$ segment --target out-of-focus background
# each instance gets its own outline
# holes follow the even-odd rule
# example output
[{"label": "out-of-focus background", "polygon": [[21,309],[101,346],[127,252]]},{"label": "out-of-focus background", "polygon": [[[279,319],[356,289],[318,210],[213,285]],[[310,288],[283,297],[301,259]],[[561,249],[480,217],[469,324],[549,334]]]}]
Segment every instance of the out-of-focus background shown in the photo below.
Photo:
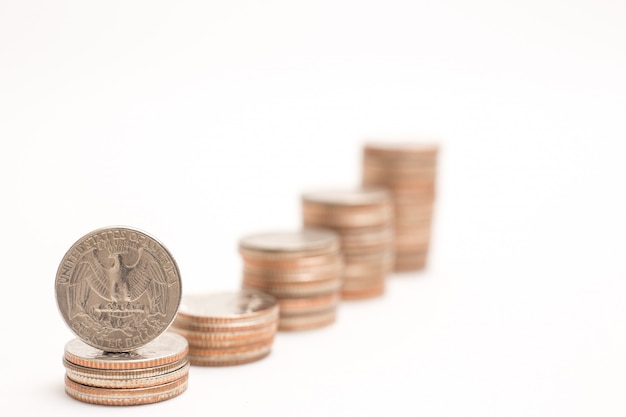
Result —
[{"label": "out-of-focus background", "polygon": [[[345,1],[105,1],[0,1],[0,155],[2,295],[1,396],[5,409],[57,415],[160,415],[281,416],[360,415],[453,416],[624,416],[626,381],[626,184],[626,4],[618,1]],[[277,335],[272,355],[258,363],[230,368],[191,368],[189,390],[175,399],[139,408],[107,408],[80,403],[63,394],[62,346],[73,337],[59,314],[54,296],[55,271],[66,250],[85,233],[107,225],[129,225],[146,231],[165,243],[179,264],[185,292],[237,289],[241,280],[237,241],[244,233],[300,227],[299,194],[309,188],[359,185],[364,140],[406,138],[437,138],[441,144],[436,215],[428,269],[420,273],[390,275],[384,298],[342,304],[336,325],[315,331]]]}]

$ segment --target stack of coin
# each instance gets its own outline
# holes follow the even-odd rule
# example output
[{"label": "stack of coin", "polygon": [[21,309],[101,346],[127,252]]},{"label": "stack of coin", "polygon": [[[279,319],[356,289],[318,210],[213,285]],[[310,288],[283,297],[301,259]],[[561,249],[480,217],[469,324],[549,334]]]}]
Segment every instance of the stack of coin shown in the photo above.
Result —
[{"label": "stack of coin", "polygon": [[334,230],[340,236],[340,245],[344,263],[343,280],[341,295],[342,299],[363,299],[381,295],[384,291],[386,278],[392,268],[393,254],[393,225],[392,221],[393,213],[390,195],[384,188],[361,188],[359,189],[340,189],[305,192],[301,197],[303,223],[305,227],[320,227]]},{"label": "stack of coin", "polygon": [[185,338],[170,332],[166,332],[144,347],[129,352],[111,353],[90,346],[76,338],[66,344],[63,362],[66,368],[65,391],[71,397],[84,402],[103,405],[138,405],[159,402],[175,397],[187,389],[189,365],[187,358],[188,344]]},{"label": "stack of coin", "polygon": [[391,192],[394,205],[394,271],[409,271],[420,270],[426,267],[431,238],[431,228],[435,198],[437,166],[438,145],[412,142],[406,143],[368,143],[364,145],[363,156],[362,185],[367,186],[384,186]]},{"label": "stack of coin", "polygon": [[171,330],[185,337],[189,343],[189,360],[192,365],[203,366],[226,366],[243,364],[259,360],[269,355],[277,328],[279,309],[276,299],[272,296],[260,291],[248,289],[233,292],[183,295],[178,313]]},{"label": "stack of coin", "polygon": [[274,296],[278,301],[280,307],[279,330],[290,331],[318,328],[331,324],[336,321],[337,308],[340,298],[343,263],[339,248],[339,236],[331,230],[311,228],[305,228],[300,230],[251,234],[240,239],[239,244],[239,252],[243,260],[243,287],[261,290]]},{"label": "stack of coin", "polygon": [[177,334],[164,334],[175,317],[181,298],[181,283],[179,271],[173,257],[160,242],[143,232],[127,227],[108,227],[86,234],[67,251],[58,268],[55,284],[57,305],[66,323],[78,338],[68,343],[65,350],[66,378],[66,392],[75,399],[92,403],[114,405],[141,404],[160,401],[179,395],[187,386],[186,356],[188,351],[188,342]]}]

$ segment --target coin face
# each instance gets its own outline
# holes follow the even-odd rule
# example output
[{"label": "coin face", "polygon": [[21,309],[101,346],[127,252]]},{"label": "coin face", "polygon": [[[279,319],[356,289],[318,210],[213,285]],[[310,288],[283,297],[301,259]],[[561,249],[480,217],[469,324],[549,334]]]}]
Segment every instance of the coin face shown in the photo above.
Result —
[{"label": "coin face", "polygon": [[241,289],[240,291],[232,292],[201,294],[190,294],[183,296],[179,310],[178,315],[184,317],[192,317],[197,320],[206,322],[215,321],[219,322],[226,321],[240,321],[249,318],[260,317],[271,314],[276,309],[277,301],[274,297],[261,291],[250,289]]},{"label": "coin face", "polygon": [[328,189],[324,190],[308,191],[302,194],[302,198],[304,202],[309,202],[323,204],[349,206],[372,205],[386,203],[391,200],[387,189],[377,188],[368,188],[364,187],[359,189]]},{"label": "coin face", "polygon": [[306,229],[295,231],[285,231],[261,233],[246,236],[241,239],[239,243],[240,249],[247,250],[271,253],[282,253],[314,251],[329,251],[336,250],[338,245],[338,235],[334,232],[329,230],[313,228],[306,228]]},{"label": "coin face", "polygon": [[64,358],[73,364],[94,369],[123,370],[142,369],[169,364],[182,360],[186,356],[188,349],[188,341],[178,334],[168,331],[147,345],[129,352],[106,352],[88,345],[77,338],[69,341],[65,346],[64,353]]},{"label": "coin face", "polygon": [[55,283],[57,305],[67,325],[84,343],[107,352],[128,352],[148,344],[167,329],[175,317],[181,299],[182,289],[179,270],[174,259],[166,248],[158,241],[144,232],[126,227],[108,227],[96,230],[82,237],[67,251],[58,268]]}]

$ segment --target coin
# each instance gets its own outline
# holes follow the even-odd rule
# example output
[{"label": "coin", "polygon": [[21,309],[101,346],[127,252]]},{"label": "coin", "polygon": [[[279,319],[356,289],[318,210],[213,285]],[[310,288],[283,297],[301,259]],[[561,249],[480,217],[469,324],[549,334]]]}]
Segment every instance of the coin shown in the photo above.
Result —
[{"label": "coin", "polygon": [[261,345],[252,350],[249,350],[242,352],[216,356],[212,355],[189,355],[190,363],[194,366],[234,366],[246,364],[260,360],[268,356],[271,352],[271,345]]},{"label": "coin", "polygon": [[273,296],[263,292],[250,289],[241,289],[240,291],[202,294],[190,294],[184,295],[181,299],[181,303],[177,315],[181,318],[189,320],[192,319],[197,322],[210,323],[241,322],[250,319],[272,315],[279,309],[277,301]]},{"label": "coin", "polygon": [[303,226],[328,228],[334,230],[339,235],[344,263],[342,270],[343,285],[341,292],[342,296],[347,288],[357,286],[361,289],[376,288],[376,291],[362,292],[374,296],[380,294],[379,287],[384,284],[384,278],[391,269],[390,255],[394,239],[393,220],[393,209],[391,195],[387,190],[382,188],[362,187],[363,188],[325,190],[312,192],[306,192],[301,195],[302,220]]},{"label": "coin", "polygon": [[57,305],[68,327],[85,343],[107,352],[125,352],[134,350],[151,342],[166,330],[174,319],[181,298],[181,280],[177,264],[168,250],[158,241],[144,232],[126,227],[106,227],[86,234],[73,244],[63,258],[58,268],[55,283]]},{"label": "coin", "polygon": [[249,288],[244,288],[238,291],[190,294],[182,296],[180,308],[171,330],[187,338],[189,345],[189,358],[192,365],[203,366],[222,366],[246,363],[263,358],[269,354],[276,333],[280,308],[276,298],[265,292]]},{"label": "coin", "polygon": [[279,330],[284,331],[298,331],[315,329],[327,326],[335,322],[337,317],[337,310],[335,307],[309,314],[287,315],[282,315],[279,324]]},{"label": "coin", "polygon": [[108,388],[94,387],[77,383],[66,376],[65,383],[65,391],[71,397],[80,401],[93,404],[115,406],[123,406],[149,404],[164,401],[180,395],[187,389],[188,383],[188,376],[186,375],[180,379],[160,385],[151,387],[122,389],[120,388]]},{"label": "coin", "polygon": [[106,352],[88,345],[78,338],[70,340],[65,346],[64,358],[70,363],[92,369],[121,370],[143,369],[158,366],[163,366],[183,359],[188,354],[188,343],[185,338],[172,332],[167,331],[150,343],[133,351],[125,352]]},{"label": "coin", "polygon": [[[342,285],[343,258],[339,250],[339,235],[334,231],[327,228],[305,227],[300,230],[251,234],[241,239],[239,249],[243,261],[242,276],[242,287],[258,289],[275,297],[280,305],[279,324],[282,319],[283,313],[282,306],[285,306],[284,314],[289,316],[308,315],[321,309],[326,312],[330,309],[335,314],[338,296]],[[325,324],[329,324],[333,321],[326,320]],[[306,325],[299,328],[305,329]]]},{"label": "coin", "polygon": [[368,187],[385,187],[391,194],[393,203],[394,271],[406,271],[425,269],[431,237],[430,231],[434,210],[438,164],[439,146],[437,142],[413,140],[402,142],[370,142],[364,144],[363,148],[361,184]]},{"label": "coin", "polygon": [[239,247],[240,253],[249,257],[253,257],[269,259],[274,258],[298,258],[304,255],[315,256],[337,252],[339,242],[336,233],[329,230],[314,228],[305,228],[301,230],[269,232],[252,234],[241,238],[239,242]]},{"label": "coin", "polygon": [[144,388],[162,385],[179,379],[188,374],[189,366],[189,362],[186,357],[183,361],[175,362],[174,364],[142,370],[126,371],[96,370],[76,365],[64,360],[66,371],[66,376],[73,381],[83,385],[94,387],[107,388]]}]

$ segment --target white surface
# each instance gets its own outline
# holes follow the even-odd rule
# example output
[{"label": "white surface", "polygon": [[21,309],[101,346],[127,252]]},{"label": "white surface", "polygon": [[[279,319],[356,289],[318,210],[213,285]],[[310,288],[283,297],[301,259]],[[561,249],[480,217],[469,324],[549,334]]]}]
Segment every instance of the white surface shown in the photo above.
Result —
[{"label": "white surface", "polygon": [[[22,1],[0,2],[0,177],[2,192],[3,333],[0,354],[5,361],[0,386],[2,406],[22,414],[78,416],[117,415],[314,416],[379,415],[434,416],[623,416],[626,412],[626,261],[625,187],[626,5],[617,1],[449,1],[319,1],[147,2]],[[142,408],[97,407],[75,401],[63,394],[62,350],[71,335],[57,310],[53,286],[57,265],[73,241],[97,227],[120,224],[141,228],[163,241],[179,263],[185,291],[238,288],[240,265],[235,243],[243,233],[299,226],[298,194],[306,188],[357,184],[360,173],[360,147],[364,138],[414,134],[442,138],[440,189],[430,268],[425,273],[390,277],[387,294],[382,299],[342,304],[338,323],[320,331],[278,335],[270,358],[242,367],[191,369],[189,391],[175,399]]]}]

